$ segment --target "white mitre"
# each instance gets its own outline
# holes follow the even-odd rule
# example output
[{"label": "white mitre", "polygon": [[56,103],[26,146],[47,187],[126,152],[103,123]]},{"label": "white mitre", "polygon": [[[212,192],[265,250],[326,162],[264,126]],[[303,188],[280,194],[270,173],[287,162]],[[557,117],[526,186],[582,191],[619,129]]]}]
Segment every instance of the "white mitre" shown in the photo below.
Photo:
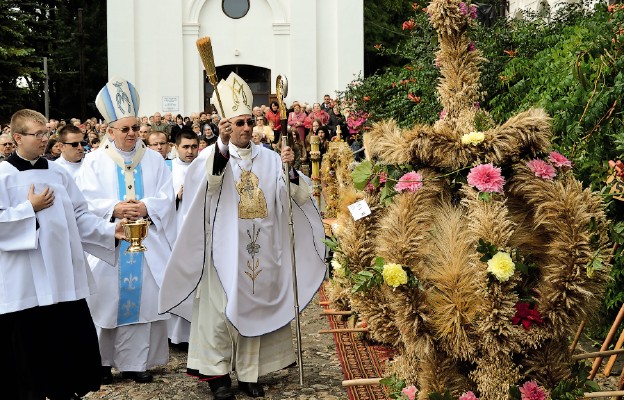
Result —
[{"label": "white mitre", "polygon": [[96,98],[95,103],[97,108],[107,122],[110,123],[122,118],[129,117],[137,117],[140,103],[139,95],[132,83],[120,77],[114,77],[101,89]]},{"label": "white mitre", "polygon": [[212,94],[211,102],[215,107],[220,116],[227,119],[243,115],[252,115],[253,99],[253,95],[251,90],[247,83],[238,75],[232,72],[226,80],[222,80],[218,83],[217,87],[220,97],[223,110],[220,109],[219,103],[216,95],[216,91]]}]

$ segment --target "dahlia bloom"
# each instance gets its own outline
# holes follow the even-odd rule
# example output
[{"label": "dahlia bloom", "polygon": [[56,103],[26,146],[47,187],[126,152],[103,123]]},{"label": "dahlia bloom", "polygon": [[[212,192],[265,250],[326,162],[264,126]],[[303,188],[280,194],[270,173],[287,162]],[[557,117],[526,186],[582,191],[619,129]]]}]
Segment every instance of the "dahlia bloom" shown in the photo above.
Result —
[{"label": "dahlia bloom", "polygon": [[388,177],[386,172],[384,171],[380,171],[378,175],[379,179],[379,183],[385,183],[387,181],[387,177]]},{"label": "dahlia bloom", "polygon": [[423,178],[421,174],[413,171],[403,175],[399,180],[395,187],[395,190],[400,193],[405,191],[410,192],[414,192],[420,188],[423,184]]},{"label": "dahlia bloom", "polygon": [[490,162],[489,164],[482,164],[472,168],[467,177],[468,184],[476,188],[482,192],[494,192],[498,193],[502,192],[505,181],[504,177],[502,176],[501,169],[493,166]]},{"label": "dahlia bloom", "polygon": [[521,394],[521,400],[547,400],[547,394],[543,388],[538,385],[535,381],[528,381],[519,388]]},{"label": "dahlia bloom", "polygon": [[479,400],[479,399],[472,391],[468,391],[459,397],[459,400]]},{"label": "dahlia bloom", "polygon": [[548,160],[553,166],[557,168],[568,169],[572,167],[572,165],[571,161],[561,154],[555,151],[553,151],[548,155]]},{"label": "dahlia bloom", "polygon": [[511,258],[509,254],[505,252],[499,251],[487,262],[487,272],[491,273],[499,282],[508,281],[510,277],[514,274],[515,269],[515,265]]},{"label": "dahlia bloom", "polygon": [[407,387],[402,389],[402,394],[404,394],[408,399],[409,400],[415,400],[416,390],[415,386],[409,386]]},{"label": "dahlia bloom", "polygon": [[461,141],[463,145],[470,145],[475,146],[479,144],[484,141],[485,137],[484,133],[480,131],[475,131],[465,134],[461,137]]},{"label": "dahlia bloom", "polygon": [[403,284],[406,284],[408,280],[407,274],[401,265],[394,263],[388,263],[383,266],[382,275],[383,279],[386,284],[395,288]]},{"label": "dahlia bloom", "polygon": [[551,165],[540,159],[535,159],[527,162],[527,167],[538,177],[547,180],[551,180],[557,175],[555,168]]}]

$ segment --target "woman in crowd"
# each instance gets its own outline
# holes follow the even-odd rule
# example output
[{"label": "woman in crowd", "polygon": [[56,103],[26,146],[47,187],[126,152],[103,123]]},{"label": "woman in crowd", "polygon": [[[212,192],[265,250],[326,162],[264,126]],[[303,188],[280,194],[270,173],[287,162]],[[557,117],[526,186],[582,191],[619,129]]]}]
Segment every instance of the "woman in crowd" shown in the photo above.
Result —
[{"label": "woman in crowd", "polygon": [[172,126],[170,136],[171,141],[175,143],[177,136],[184,126],[184,120],[181,114],[177,114],[175,118],[175,125]]},{"label": "woman in crowd", "polygon": [[274,132],[269,126],[265,125],[265,121],[263,116],[257,116],[255,119],[256,126],[254,126],[253,131],[258,133],[260,139],[265,139],[267,143],[272,143],[274,138]]},{"label": "woman in crowd", "polygon": [[320,120],[323,126],[328,124],[330,117],[326,112],[321,109],[320,103],[315,103],[314,102],[312,111],[309,115],[310,120],[314,121],[316,119]]},{"label": "woman in crowd", "polygon": [[59,158],[61,154],[61,146],[63,144],[59,142],[57,137],[56,136],[49,139],[46,148],[44,156],[47,159],[53,161]]},{"label": "woman in crowd", "polygon": [[300,143],[304,143],[305,139],[306,131],[305,125],[307,116],[305,112],[303,111],[299,102],[293,102],[293,111],[289,114],[288,119],[288,126],[290,126],[292,131],[297,133],[298,137]]},{"label": "woman in crowd", "polygon": [[332,139],[336,134],[336,129],[339,125],[341,128],[342,135],[346,135],[348,134],[345,117],[341,114],[340,106],[335,105],[332,109],[329,115],[329,121],[327,126],[330,131],[330,135]]},{"label": "woman in crowd", "polygon": [[267,125],[272,127],[273,133],[273,143],[277,143],[277,142],[281,136],[281,119],[279,109],[279,105],[277,101],[271,101],[270,108],[266,111],[265,115],[267,120]]}]

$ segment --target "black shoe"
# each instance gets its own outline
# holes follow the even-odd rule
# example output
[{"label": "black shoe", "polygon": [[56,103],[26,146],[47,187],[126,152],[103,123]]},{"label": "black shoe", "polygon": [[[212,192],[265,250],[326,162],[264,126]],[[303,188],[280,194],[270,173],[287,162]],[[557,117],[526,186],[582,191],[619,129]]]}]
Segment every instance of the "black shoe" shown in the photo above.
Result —
[{"label": "black shoe", "polygon": [[265,393],[262,387],[256,382],[245,382],[239,381],[238,384],[238,388],[246,394],[251,397],[264,397]]},{"label": "black shoe", "polygon": [[135,382],[140,383],[148,383],[153,381],[153,375],[148,371],[142,371],[138,372],[130,371],[123,371],[120,376],[124,379],[133,379]]},{"label": "black shoe", "polygon": [[235,400],[235,396],[231,388],[226,386],[221,386],[216,389],[212,390],[213,398],[215,400]]},{"label": "black shoe", "polygon": [[101,369],[102,373],[101,384],[104,385],[108,385],[112,384],[113,380],[113,378],[110,366],[102,366]]}]

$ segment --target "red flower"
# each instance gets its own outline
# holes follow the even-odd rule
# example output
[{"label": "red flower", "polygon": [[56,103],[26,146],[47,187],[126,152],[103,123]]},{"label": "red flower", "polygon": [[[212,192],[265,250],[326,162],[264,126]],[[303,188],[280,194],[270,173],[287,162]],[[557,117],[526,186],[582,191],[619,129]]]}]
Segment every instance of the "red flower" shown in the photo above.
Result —
[{"label": "red flower", "polygon": [[363,102],[364,100],[365,102],[370,100],[370,97],[368,96],[364,96],[363,98]]},{"label": "red flower", "polygon": [[397,87],[397,83],[393,82],[391,86],[392,88],[396,88]]},{"label": "red flower", "polygon": [[402,29],[405,30],[414,30],[416,26],[415,22],[413,19],[409,19],[411,20],[405,21],[402,25]]},{"label": "red flower", "polygon": [[382,48],[382,44],[381,43],[377,43],[379,44],[375,44],[373,47],[377,50],[380,50]]},{"label": "red flower", "polygon": [[412,93],[410,92],[407,97],[410,100],[415,103],[420,103],[421,99],[421,97],[420,96],[416,96]]},{"label": "red flower", "polygon": [[404,68],[411,71],[414,70],[414,66],[413,68],[412,66],[408,64],[407,66],[406,64]]},{"label": "red flower", "polygon": [[412,2],[412,9],[415,11],[417,11],[420,6],[419,7],[418,3],[414,2],[413,4]]},{"label": "red flower", "polygon": [[410,80],[404,79],[399,82],[403,85],[405,85],[410,82],[408,81]]},{"label": "red flower", "polygon": [[518,302],[515,306],[516,310],[516,314],[512,319],[512,324],[517,325],[522,324],[525,330],[529,330],[532,323],[540,324],[544,322],[541,317],[539,311],[535,308],[531,308],[530,303],[524,302]]},{"label": "red flower", "polygon": [[504,50],[503,52],[507,54],[510,58],[513,58],[517,56],[517,51],[513,50]]}]

